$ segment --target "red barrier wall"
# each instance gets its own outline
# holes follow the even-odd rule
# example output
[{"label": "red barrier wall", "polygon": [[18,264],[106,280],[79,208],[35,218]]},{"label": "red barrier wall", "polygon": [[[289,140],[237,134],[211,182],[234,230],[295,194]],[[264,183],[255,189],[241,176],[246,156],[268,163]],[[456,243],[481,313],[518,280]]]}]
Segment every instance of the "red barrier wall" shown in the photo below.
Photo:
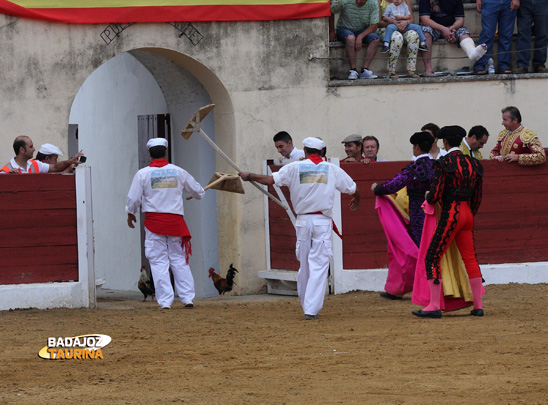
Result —
[{"label": "red barrier wall", "polygon": [[[546,195],[548,188],[548,165],[525,167],[488,160],[482,161],[484,168],[483,202],[476,217],[475,236],[479,264],[492,264],[548,261],[548,202]],[[342,163],[341,167],[356,181],[362,196],[360,207],[355,213],[349,210],[350,197],[345,194],[342,198],[343,269],[364,269],[387,268],[386,239],[374,206],[375,198],[370,189],[373,182],[379,183],[390,179],[408,163],[401,162],[384,162],[367,165],[352,163]],[[285,212],[274,203],[269,201],[270,219],[271,268],[288,270],[298,270],[299,266],[294,254],[295,242],[295,232]],[[272,171],[277,171],[281,166],[271,166]],[[289,201],[288,190],[284,187],[284,192]]]},{"label": "red barrier wall", "polygon": [[0,175],[0,284],[14,284],[69,281],[78,280],[78,262],[75,175],[33,174],[31,175]]}]

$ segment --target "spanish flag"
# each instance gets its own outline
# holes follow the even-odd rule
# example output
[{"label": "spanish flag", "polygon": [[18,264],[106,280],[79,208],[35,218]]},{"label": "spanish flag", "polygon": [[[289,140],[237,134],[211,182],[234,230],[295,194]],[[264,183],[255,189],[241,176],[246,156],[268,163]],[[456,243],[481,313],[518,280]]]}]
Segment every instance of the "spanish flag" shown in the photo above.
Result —
[{"label": "spanish flag", "polygon": [[248,21],[298,19],[330,16],[329,0],[55,0],[28,0],[12,1],[0,0],[0,13],[22,17],[60,22],[88,24],[99,23],[172,22],[227,21]]}]

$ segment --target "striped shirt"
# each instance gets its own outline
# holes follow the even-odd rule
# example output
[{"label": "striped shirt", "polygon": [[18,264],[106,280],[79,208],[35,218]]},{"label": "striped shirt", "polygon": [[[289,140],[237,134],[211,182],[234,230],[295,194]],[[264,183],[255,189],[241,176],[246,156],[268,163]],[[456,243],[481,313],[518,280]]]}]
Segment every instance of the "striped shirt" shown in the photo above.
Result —
[{"label": "striped shirt", "polygon": [[336,0],[331,5],[331,10],[333,14],[340,13],[337,23],[337,29],[343,28],[355,32],[359,31],[379,22],[379,6],[377,0],[368,0],[363,6],[359,7],[356,4],[356,0]]}]

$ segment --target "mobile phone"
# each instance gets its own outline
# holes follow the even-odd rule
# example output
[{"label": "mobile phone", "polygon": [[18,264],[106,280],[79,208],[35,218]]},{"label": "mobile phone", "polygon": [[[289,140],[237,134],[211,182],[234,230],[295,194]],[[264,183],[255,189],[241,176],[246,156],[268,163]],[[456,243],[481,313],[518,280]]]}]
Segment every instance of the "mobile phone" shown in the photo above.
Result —
[{"label": "mobile phone", "polygon": [[87,158],[86,156],[81,156],[78,158],[79,162],[84,163],[86,162]]}]

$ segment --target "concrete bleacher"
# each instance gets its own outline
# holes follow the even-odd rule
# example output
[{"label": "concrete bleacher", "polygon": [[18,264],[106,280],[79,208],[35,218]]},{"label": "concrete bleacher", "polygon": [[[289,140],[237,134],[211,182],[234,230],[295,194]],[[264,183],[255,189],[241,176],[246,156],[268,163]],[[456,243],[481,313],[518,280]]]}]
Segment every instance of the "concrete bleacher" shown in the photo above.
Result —
[{"label": "concrete bleacher", "polygon": [[[473,71],[473,63],[468,59],[463,51],[454,44],[447,43],[445,40],[440,40],[432,45],[432,67],[435,72],[443,72],[444,75],[458,75]],[[346,80],[349,68],[345,53],[344,46],[341,42],[337,41],[329,43],[330,61],[330,76],[331,80]],[[477,12],[475,3],[464,3],[465,15],[465,20],[464,25],[470,32],[476,43],[481,31],[481,15]],[[380,52],[382,45],[382,37],[379,43],[379,48],[370,66],[371,70],[380,77],[387,76],[387,71],[388,53],[384,54]],[[405,44],[397,63],[397,73],[404,76],[407,70],[406,65],[407,50]],[[420,51],[417,60],[417,73],[424,73],[424,68]],[[358,54],[357,67],[361,67],[363,63],[364,48]],[[415,19],[415,23],[419,23],[418,5],[413,5],[413,12]],[[496,36],[493,48],[494,53],[498,52],[498,43]],[[513,52],[512,57],[512,67],[515,67],[515,55]],[[514,44],[513,49],[515,49],[515,39],[516,27],[514,27]]]}]

